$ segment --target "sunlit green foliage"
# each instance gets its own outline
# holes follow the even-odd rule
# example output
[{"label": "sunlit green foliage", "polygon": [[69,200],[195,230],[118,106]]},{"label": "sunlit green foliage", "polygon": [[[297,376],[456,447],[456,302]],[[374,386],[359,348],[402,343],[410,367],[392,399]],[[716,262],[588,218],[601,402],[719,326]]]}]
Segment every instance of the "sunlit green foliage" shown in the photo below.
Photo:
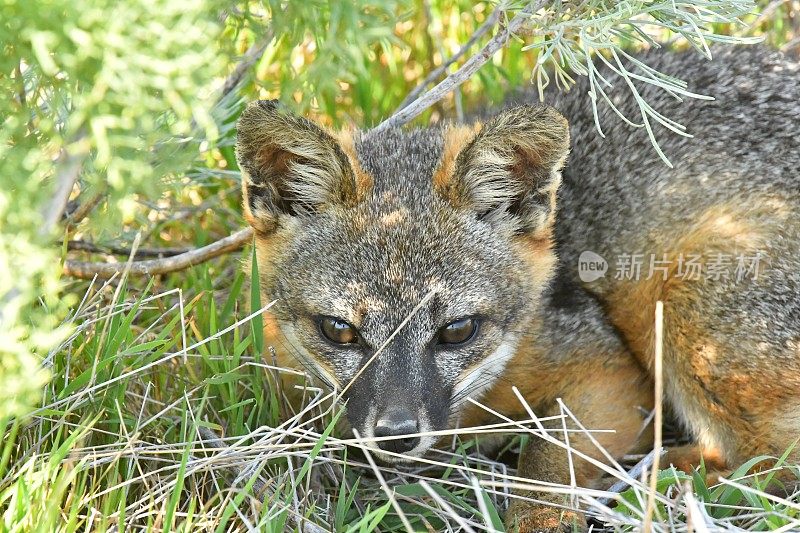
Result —
[{"label": "sunlit green foliage", "polygon": [[0,5],[0,85],[4,97],[0,101],[0,156],[3,185],[0,189],[0,323],[0,373],[4,382],[0,394],[0,419],[30,403],[42,380],[41,364],[32,359],[33,352],[41,355],[64,332],[55,328],[64,311],[58,289],[58,246],[52,244],[55,226],[46,222],[59,209],[50,202],[59,186],[68,187],[78,177],[82,190],[106,186],[110,192],[107,225],[114,224],[113,214],[128,209],[133,194],[156,194],[160,177],[186,166],[187,158],[158,156],[164,153],[176,154],[194,129],[214,133],[207,102],[211,94],[211,83],[225,65],[217,43],[220,30],[217,12],[209,2],[193,2],[188,5],[162,0],[128,3],[97,0],[77,2],[55,0],[42,2],[7,1]]}]

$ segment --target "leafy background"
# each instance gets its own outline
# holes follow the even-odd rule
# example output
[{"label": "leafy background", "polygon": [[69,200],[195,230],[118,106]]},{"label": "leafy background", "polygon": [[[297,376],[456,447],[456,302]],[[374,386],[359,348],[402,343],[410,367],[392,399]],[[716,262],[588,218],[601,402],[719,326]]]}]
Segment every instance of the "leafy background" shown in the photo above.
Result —
[{"label": "leafy background", "polygon": [[[391,115],[414,87],[466,41],[498,6],[493,2],[431,0],[214,2],[210,1],[6,0],[0,3],[0,118],[0,424],[4,437],[0,450],[0,527],[5,530],[209,529],[302,527],[302,517],[335,530],[402,529],[397,503],[370,474],[364,459],[350,460],[342,440],[330,432],[337,412],[328,406],[311,423],[299,419],[275,433],[289,414],[258,330],[249,328],[247,308],[265,305],[245,284],[238,257],[228,256],[173,274],[147,279],[118,275],[111,280],[77,280],[61,274],[66,258],[97,261],[125,260],[135,248],[137,259],[206,245],[244,226],[239,207],[240,178],[233,153],[235,120],[247,100],[279,97],[286,105],[329,126],[374,125]],[[470,477],[447,483],[461,471],[420,470],[385,474],[418,528],[464,527],[449,512],[498,527],[503,492],[474,489]],[[502,101],[508,89],[531,83],[533,73],[549,72],[555,84],[558,62],[536,68],[551,35],[531,33],[509,43],[476,75],[416,119],[421,124],[453,117]],[[762,36],[770,46],[797,54],[800,31],[800,2],[762,0],[743,26],[724,22],[707,25],[717,35]],[[798,508],[719,486],[702,499],[721,506],[704,510],[714,520],[738,520],[737,526],[768,530],[791,524]],[[649,2],[600,2],[550,3],[554,14],[578,8],[586,16],[605,8],[633,17],[656,4]],[[468,456],[475,445],[461,442],[442,461],[492,473],[507,471],[503,463]],[[696,9],[752,9],[750,2],[698,1],[681,3]],[[215,454],[201,444],[215,435],[237,446]],[[640,45],[632,35],[622,32],[607,36],[628,51]],[[671,31],[651,27],[658,40],[688,47]],[[677,476],[662,489],[665,494],[683,483]],[[259,471],[242,471],[236,464],[259,464]],[[510,2],[508,18],[525,4]],[[312,458],[327,467],[311,469]],[[686,505],[675,516],[689,516]]]}]

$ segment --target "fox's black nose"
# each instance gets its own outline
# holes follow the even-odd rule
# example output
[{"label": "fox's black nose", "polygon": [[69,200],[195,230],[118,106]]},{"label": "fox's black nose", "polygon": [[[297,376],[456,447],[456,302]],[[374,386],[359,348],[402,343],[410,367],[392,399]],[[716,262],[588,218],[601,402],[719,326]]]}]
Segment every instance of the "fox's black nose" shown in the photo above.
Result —
[{"label": "fox's black nose", "polygon": [[375,427],[374,433],[376,437],[398,437],[393,439],[381,440],[377,442],[379,448],[383,450],[398,453],[405,453],[415,448],[420,443],[420,438],[415,436],[405,437],[402,436],[418,432],[418,422],[416,418],[410,411],[402,409],[386,411],[378,420]]}]

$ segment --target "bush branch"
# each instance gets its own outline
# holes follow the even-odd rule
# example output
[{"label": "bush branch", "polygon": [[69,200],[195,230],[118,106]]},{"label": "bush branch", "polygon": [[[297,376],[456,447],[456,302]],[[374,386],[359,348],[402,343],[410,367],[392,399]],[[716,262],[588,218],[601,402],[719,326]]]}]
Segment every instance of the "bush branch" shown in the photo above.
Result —
[{"label": "bush branch", "polygon": [[496,25],[500,17],[505,11],[498,6],[491,14],[460,49],[437,68],[430,72],[420,84],[408,94],[398,107],[395,114],[414,102],[426,87],[442,75],[451,65],[457,61],[487,32]]},{"label": "bush branch", "polygon": [[256,63],[263,55],[267,47],[272,41],[274,34],[271,26],[265,33],[264,37],[258,42],[250,46],[243,55],[233,71],[226,79],[221,90],[220,100],[228,94],[240,83],[248,69]]},{"label": "bush branch", "polygon": [[402,109],[374,128],[372,132],[378,133],[394,127],[402,126],[420,114],[426,109],[440,100],[448,93],[468,79],[493,57],[495,53],[505,46],[510,38],[521,29],[534,13],[544,6],[546,0],[538,0],[530,3],[522,10],[475,55],[469,58],[460,68],[408,106]]},{"label": "bush branch", "polygon": [[140,261],[103,263],[74,261],[70,260],[65,261],[63,268],[64,275],[85,279],[102,278],[109,278],[124,271],[130,264],[129,275],[146,275],[150,276],[164,274],[179,271],[204,262],[219,256],[239,249],[252,239],[253,233],[252,228],[245,228],[231,235],[206,246],[177,255],[158,259]]},{"label": "bush branch", "polygon": [[[92,253],[108,254],[129,257],[132,252],[132,248],[122,246],[97,244],[92,242],[80,240],[71,240],[67,242],[67,251],[82,251]],[[137,248],[134,253],[134,258],[146,258],[144,257],[156,258],[171,257],[192,251],[192,248],[178,247],[170,248],[157,248],[153,249],[143,248]]]},{"label": "bush branch", "polygon": [[[109,278],[124,271],[130,265],[129,275],[157,275],[179,271],[238,249],[251,240],[253,233],[252,228],[246,228],[201,248],[187,251],[171,249],[139,250],[138,256],[147,255],[159,257],[156,259],[128,262],[101,263],[66,260],[62,270],[64,275],[85,279],[92,279],[96,276],[102,278]],[[46,214],[45,230],[49,231],[64,214],[69,194],[78,176],[83,158],[73,164],[68,157],[58,175],[59,188]],[[222,100],[237,87],[247,72],[262,56],[275,34],[269,27],[261,40],[248,48],[233,71],[226,79],[221,88],[218,101]],[[68,222],[77,223],[89,213],[104,197],[104,193],[99,193],[77,208],[75,213],[64,217]],[[81,250],[93,252],[101,252],[106,250],[93,244],[79,241],[68,241],[69,250]],[[112,247],[107,250],[115,254],[123,254],[131,250]]]},{"label": "bush branch", "polygon": [[100,191],[96,192],[87,199],[84,200],[82,194],[74,203],[70,202],[67,207],[61,218],[62,222],[70,226],[76,225],[85,219],[105,198],[107,194],[104,186]]}]

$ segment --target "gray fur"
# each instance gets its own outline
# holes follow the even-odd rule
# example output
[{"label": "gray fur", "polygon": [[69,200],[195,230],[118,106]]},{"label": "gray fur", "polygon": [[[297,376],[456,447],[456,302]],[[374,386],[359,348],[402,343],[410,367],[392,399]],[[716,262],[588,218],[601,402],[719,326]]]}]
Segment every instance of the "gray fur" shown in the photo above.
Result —
[{"label": "gray fur", "polygon": [[[301,343],[317,357],[323,358],[334,370],[341,388],[346,384],[431,290],[436,295],[416,314],[351,389],[348,415],[353,425],[369,436],[369,428],[363,428],[371,406],[380,411],[392,405],[404,405],[414,411],[424,411],[436,429],[446,426],[450,413],[449,396],[460,372],[497,348],[507,335],[530,315],[539,288],[532,286],[525,271],[499,236],[503,228],[477,218],[476,213],[455,208],[435,193],[429,180],[440,157],[441,134],[439,130],[389,131],[376,137],[362,136],[356,143],[362,167],[374,177],[375,186],[365,200],[352,208],[328,210],[293,222],[291,243],[275,258],[264,285],[270,288],[269,298],[278,298],[277,312],[283,321],[292,324]],[[430,344],[438,329],[453,320],[470,315],[484,316],[479,340],[463,349],[440,349]],[[322,315],[339,317],[357,326],[366,345],[343,350],[325,342],[307,318]]]},{"label": "gray fur", "polygon": [[[689,355],[676,353],[667,345],[665,368],[669,398],[693,434],[722,449],[732,461],[743,460],[756,451],[781,454],[800,430],[796,420],[788,438],[778,435],[786,428],[777,429],[769,449],[743,448],[740,421],[750,418],[750,407],[727,405],[712,392],[742,387],[741,376],[750,376],[754,383],[781,382],[789,411],[800,408],[800,381],[792,375],[800,360],[800,196],[800,65],[761,47],[715,48],[712,63],[693,53],[672,54],[656,51],[646,54],[643,61],[658,70],[688,80],[689,90],[714,96],[715,101],[677,100],[660,89],[640,84],[640,95],[660,113],[685,125],[694,138],[683,138],[657,125],[654,131],[675,168],[669,170],[658,158],[645,132],[626,125],[603,105],[599,116],[606,139],[597,134],[584,84],[551,102],[569,119],[574,142],[559,200],[559,219],[556,225],[560,259],[565,272],[577,281],[578,254],[588,249],[609,260],[611,273],[586,286],[602,300],[613,293],[626,290],[628,281],[614,279],[614,259],[621,254],[661,254],[673,252],[663,244],[680,242],[682,232],[701,226],[701,214],[722,212],[717,222],[730,225],[731,239],[706,242],[708,254],[731,252],[729,240],[746,253],[764,252],[763,272],[756,280],[701,280],[692,285],[694,295],[689,307],[672,314],[667,293],[667,333],[687,326],[703,332],[702,343],[723,349],[725,361],[709,369],[710,376],[697,376],[704,392],[721,410],[714,422],[677,378],[696,371],[682,366]],[[624,86],[612,92],[612,98],[627,117],[638,118],[638,109]],[[763,427],[752,426],[752,435],[764,433]],[[719,420],[729,416],[731,424]]]},{"label": "gray fur", "polygon": [[[578,254],[589,249],[610,260],[622,253],[661,253],[653,239],[671,227],[691,227],[699,213],[722,206],[740,206],[766,235],[759,243],[769,255],[769,275],[745,286],[705,283],[696,301],[701,324],[721,345],[763,350],[774,361],[797,360],[800,326],[800,227],[796,213],[800,205],[800,130],[800,84],[798,66],[756,48],[718,51],[712,64],[687,54],[652,53],[645,62],[690,80],[690,90],[713,93],[716,102],[680,102],[650,86],[639,88],[643,97],[665,115],[687,125],[696,138],[685,139],[656,127],[656,133],[676,169],[668,170],[658,158],[643,131],[627,127],[607,109],[600,107],[605,141],[596,133],[584,85],[551,102],[569,119],[573,149],[564,173],[555,228],[560,262],[558,283],[549,284],[550,274],[534,283],[517,241],[521,232],[540,232],[547,241],[552,221],[547,196],[555,191],[566,145],[550,152],[523,191],[512,176],[496,172],[480,175],[481,163],[455,173],[464,189],[489,184],[469,205],[460,205],[431,184],[443,153],[443,130],[436,128],[357,135],[355,146],[361,168],[373,178],[373,186],[359,202],[329,201],[312,212],[280,212],[280,203],[269,203],[270,233],[281,245],[270,250],[261,280],[267,298],[280,300],[274,311],[305,363],[313,367],[317,358],[333,369],[332,385],[343,387],[431,290],[435,293],[349,390],[349,420],[367,436],[376,414],[395,403],[421,413],[433,430],[446,427],[459,403],[451,395],[467,369],[483,362],[502,345],[514,345],[536,317],[543,326],[537,338],[553,360],[576,357],[588,344],[605,353],[620,353],[624,344],[603,314],[604,299],[621,286],[609,276],[583,288],[576,281]],[[444,349],[431,344],[437,330],[453,319],[478,315],[483,321],[477,341],[462,348]],[[321,338],[313,320],[321,314],[341,318],[358,327],[364,344],[336,348]],[[624,86],[610,93],[623,112],[634,118],[638,113]],[[700,434],[703,417],[691,419],[693,406],[672,388],[671,401],[686,406],[687,424]],[[745,353],[731,371],[763,371],[764,362]],[[787,216],[757,211],[771,197]],[[262,175],[240,148],[240,165],[251,175]],[[490,147],[513,145],[507,131],[492,138]],[[477,385],[491,384],[503,369],[498,364]],[[490,165],[503,157],[483,151],[477,159]],[[261,137],[286,137],[285,124],[274,131],[263,131]],[[516,108],[506,113],[530,116],[542,108]],[[541,140],[541,124],[524,129]],[[464,151],[458,165],[469,165],[472,156]],[[268,200],[251,199],[250,205],[263,207]],[[316,183],[316,198],[342,197],[326,196]],[[325,148],[339,159],[337,148]],[[488,198],[492,190],[502,198]],[[284,190],[302,190],[290,184]],[[289,179],[304,179],[299,172]]]}]

